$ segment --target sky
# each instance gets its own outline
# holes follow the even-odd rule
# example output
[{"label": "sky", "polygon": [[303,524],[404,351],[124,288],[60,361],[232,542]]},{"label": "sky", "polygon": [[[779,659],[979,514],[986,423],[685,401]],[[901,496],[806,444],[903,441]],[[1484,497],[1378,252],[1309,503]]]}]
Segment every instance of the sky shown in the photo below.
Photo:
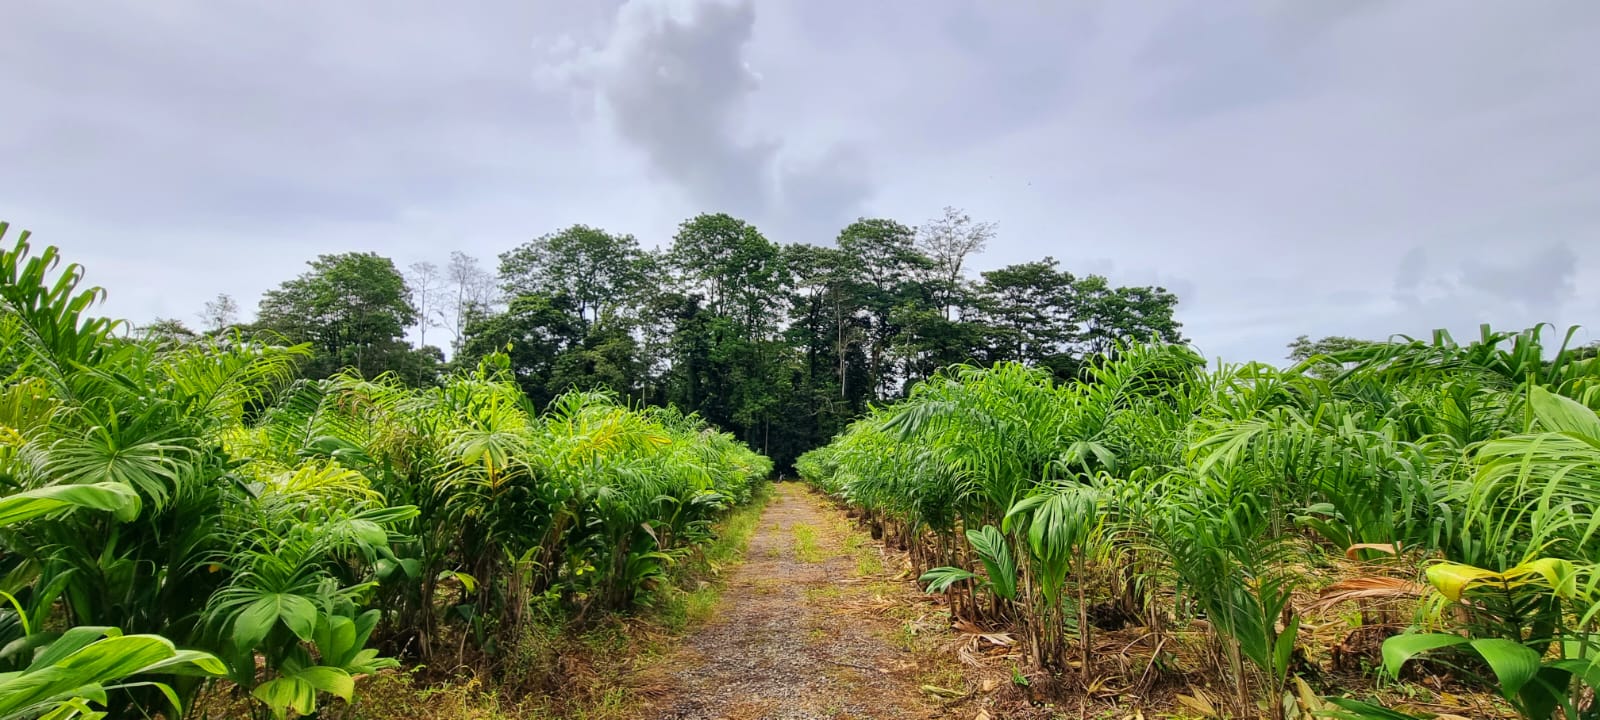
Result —
[{"label": "sky", "polygon": [[829,244],[842,226],[863,215],[920,224],[950,205],[997,226],[997,238],[971,265],[977,271],[1051,255],[1076,274],[1102,273],[1118,284],[1159,284],[1177,293],[1185,334],[1210,358],[1280,361],[1295,335],[1422,336],[1441,326],[1467,340],[1482,322],[1511,330],[1542,322],[1589,325],[1579,342],[1600,340],[1600,3],[1591,0],[1346,2],[1159,0],[1141,2],[757,0],[578,2],[551,0],[354,0],[278,3],[233,0],[7,0],[0,54],[0,217],[87,267],[89,281],[108,289],[106,313],[140,322],[166,316],[194,323],[205,301],[226,291],[250,311],[263,291],[298,274],[317,253],[376,250],[402,266],[462,251],[485,260],[539,235],[579,222],[635,235],[647,246],[666,245],[679,222],[701,212],[727,212],[755,222],[774,241]]}]

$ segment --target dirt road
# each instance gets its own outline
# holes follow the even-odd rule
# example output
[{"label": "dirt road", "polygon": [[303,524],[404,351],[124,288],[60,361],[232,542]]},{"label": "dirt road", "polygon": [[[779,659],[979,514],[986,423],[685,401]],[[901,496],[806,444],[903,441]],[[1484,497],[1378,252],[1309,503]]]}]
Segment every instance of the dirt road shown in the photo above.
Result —
[{"label": "dirt road", "polygon": [[714,617],[687,637],[650,671],[651,709],[643,716],[659,720],[903,718],[942,717],[938,700],[920,687],[953,679],[945,659],[915,649],[916,620],[897,616],[886,596],[910,591],[905,582],[892,582],[883,566],[883,553],[822,498],[793,483],[780,483],[756,530],[742,564],[732,572]]}]

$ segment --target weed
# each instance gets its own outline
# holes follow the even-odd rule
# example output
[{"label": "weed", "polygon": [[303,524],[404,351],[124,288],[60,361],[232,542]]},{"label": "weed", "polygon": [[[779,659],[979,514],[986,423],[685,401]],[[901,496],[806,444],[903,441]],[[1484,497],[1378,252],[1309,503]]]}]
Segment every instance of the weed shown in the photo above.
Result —
[{"label": "weed", "polygon": [[879,575],[883,574],[884,568],[881,560],[875,552],[869,551],[858,553],[856,565],[856,575],[863,577],[867,577]]},{"label": "weed", "polygon": [[816,528],[810,525],[802,523],[798,523],[792,526],[791,531],[795,539],[795,551],[797,556],[801,561],[811,563],[821,562],[825,557],[818,545],[818,536]]}]

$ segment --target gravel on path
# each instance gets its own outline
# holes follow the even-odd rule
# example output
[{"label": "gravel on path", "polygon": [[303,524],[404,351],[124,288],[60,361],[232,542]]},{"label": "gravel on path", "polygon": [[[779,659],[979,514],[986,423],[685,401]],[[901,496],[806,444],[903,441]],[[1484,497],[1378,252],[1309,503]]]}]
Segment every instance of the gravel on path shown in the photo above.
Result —
[{"label": "gravel on path", "polygon": [[642,716],[659,720],[792,720],[860,718],[942,718],[940,706],[920,691],[918,658],[892,641],[902,624],[878,613],[849,611],[873,601],[874,585],[858,568],[860,539],[854,540],[839,511],[796,483],[778,483],[741,563],[727,581],[714,616],[684,639],[668,656],[650,665],[650,708]]}]

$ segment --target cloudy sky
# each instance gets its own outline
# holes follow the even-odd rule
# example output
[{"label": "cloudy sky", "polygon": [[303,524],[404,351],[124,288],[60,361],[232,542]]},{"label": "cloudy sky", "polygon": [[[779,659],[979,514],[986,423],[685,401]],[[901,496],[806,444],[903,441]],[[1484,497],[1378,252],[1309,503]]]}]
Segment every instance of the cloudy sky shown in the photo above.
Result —
[{"label": "cloudy sky", "polygon": [[0,55],[0,216],[88,266],[91,281],[109,289],[109,313],[141,321],[164,315],[192,321],[206,299],[228,291],[246,307],[318,253],[373,249],[406,264],[462,250],[486,259],[534,236],[580,221],[665,244],[679,220],[707,210],[748,217],[776,241],[826,243],[851,218],[884,215],[915,225],[953,204],[1000,229],[978,270],[1053,254],[1075,273],[1100,272],[1123,284],[1162,284],[1179,293],[1185,330],[1210,357],[1277,360],[1293,336],[1421,334],[1440,326],[1470,336],[1481,321],[1512,329],[1539,321],[1596,326],[1580,337],[1600,340],[1600,2],[1334,1],[1043,2],[788,0],[653,2],[346,0],[335,2],[6,0]]}]

